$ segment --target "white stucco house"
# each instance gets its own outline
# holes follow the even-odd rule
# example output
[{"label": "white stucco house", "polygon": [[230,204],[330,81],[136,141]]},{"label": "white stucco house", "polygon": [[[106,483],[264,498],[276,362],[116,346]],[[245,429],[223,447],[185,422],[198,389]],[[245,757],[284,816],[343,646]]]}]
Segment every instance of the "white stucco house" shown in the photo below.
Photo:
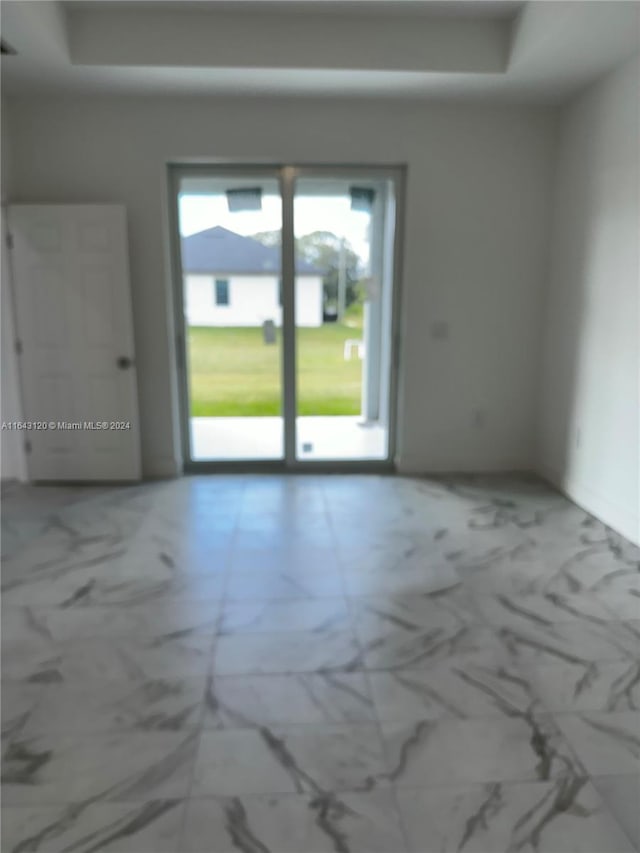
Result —
[{"label": "white stucco house", "polygon": [[[280,247],[269,247],[252,238],[239,235],[225,228],[219,226],[182,238],[182,262],[186,321],[191,326],[260,326],[268,319],[280,327],[282,320],[280,258]],[[296,324],[300,326],[319,327],[323,321],[323,282],[322,271],[299,259],[296,266]]]}]

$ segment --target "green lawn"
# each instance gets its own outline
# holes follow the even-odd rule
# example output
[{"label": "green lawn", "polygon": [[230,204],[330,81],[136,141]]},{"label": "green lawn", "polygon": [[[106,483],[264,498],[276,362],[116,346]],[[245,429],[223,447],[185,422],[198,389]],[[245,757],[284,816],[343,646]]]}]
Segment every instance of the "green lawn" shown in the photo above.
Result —
[{"label": "green lawn", "polygon": [[[191,408],[191,416],[265,416],[281,414],[281,331],[277,330],[277,345],[263,344],[262,328],[233,328],[189,327],[188,344]],[[301,328],[297,330],[298,415],[358,415],[360,411],[362,363],[354,353],[350,362],[343,359],[344,342],[348,338],[362,338],[357,316],[349,319],[353,325],[327,324],[319,328]]]}]

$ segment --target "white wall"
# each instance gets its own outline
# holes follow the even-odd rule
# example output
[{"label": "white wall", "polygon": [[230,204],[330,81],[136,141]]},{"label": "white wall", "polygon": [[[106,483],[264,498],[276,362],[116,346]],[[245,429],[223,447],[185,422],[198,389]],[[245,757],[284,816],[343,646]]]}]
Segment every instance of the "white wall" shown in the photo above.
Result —
[{"label": "white wall", "polygon": [[579,503],[635,542],[640,539],[639,450],[640,446],[639,413],[639,242],[640,238],[639,99],[640,64],[637,57],[593,86],[568,106],[561,119],[557,172],[550,286],[546,308],[546,335],[541,383],[541,413],[539,463],[541,471]]},{"label": "white wall", "polygon": [[154,97],[143,98],[24,98],[11,101],[16,202],[123,202],[128,209],[144,472],[148,475],[168,473],[179,465],[175,408],[176,390],[166,251],[166,162],[204,158],[243,158],[248,161],[407,164],[408,172],[403,261],[403,314],[399,443],[401,469],[417,471],[531,468],[534,460],[535,390],[541,331],[542,285],[547,273],[546,252],[555,110],[543,108],[364,100],[212,99]]},{"label": "white wall", "polygon": [[321,276],[300,276],[295,279],[295,321],[297,326],[308,327],[320,327],[323,322],[323,281]]},{"label": "white wall", "polygon": [[[260,326],[267,320],[272,320],[278,327],[282,324],[282,309],[279,302],[279,278],[274,276],[230,276],[222,274],[218,276],[190,274],[184,280],[185,312],[189,325],[202,326],[252,327]],[[322,325],[322,278],[317,276],[301,276],[296,278],[296,325],[317,327]],[[229,304],[221,307],[215,304],[215,278],[225,278],[229,283]]]}]

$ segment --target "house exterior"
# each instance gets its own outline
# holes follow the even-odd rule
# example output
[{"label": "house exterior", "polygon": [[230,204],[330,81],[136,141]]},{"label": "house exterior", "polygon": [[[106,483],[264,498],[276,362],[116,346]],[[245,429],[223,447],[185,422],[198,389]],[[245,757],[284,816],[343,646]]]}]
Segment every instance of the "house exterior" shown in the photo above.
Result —
[{"label": "house exterior", "polygon": [[[188,325],[199,326],[260,326],[269,319],[279,326],[282,322],[280,259],[280,247],[269,247],[252,238],[242,236],[219,226],[182,238],[182,261],[184,288],[185,313]],[[299,259],[296,266],[295,292],[296,312],[296,324],[300,326],[320,327],[323,320],[323,273],[306,262]]]}]

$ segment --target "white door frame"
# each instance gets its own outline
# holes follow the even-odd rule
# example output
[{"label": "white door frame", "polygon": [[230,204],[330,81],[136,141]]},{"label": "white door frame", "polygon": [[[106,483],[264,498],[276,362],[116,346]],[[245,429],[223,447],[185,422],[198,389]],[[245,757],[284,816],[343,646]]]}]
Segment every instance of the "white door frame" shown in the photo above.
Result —
[{"label": "white door frame", "polygon": [[[1,210],[2,265],[0,278],[1,294],[1,305],[0,312],[2,320],[1,338],[2,342],[2,395],[0,408],[3,422],[11,420],[23,421],[23,416],[18,359],[19,355],[19,346],[16,331],[16,315],[10,250],[12,242],[8,226],[8,206],[3,204]],[[24,436],[11,430],[4,430],[1,437],[2,451],[2,479],[23,481],[28,481]]]},{"label": "white door frame", "polygon": [[[404,197],[406,169],[405,165],[348,165],[312,164],[288,165],[250,162],[246,164],[236,161],[210,161],[194,163],[169,163],[167,173],[169,206],[168,215],[169,234],[168,238],[173,288],[174,322],[182,455],[184,472],[308,470],[359,472],[394,471],[396,462],[399,408],[400,315]],[[282,347],[281,365],[284,435],[284,457],[280,460],[227,460],[193,461],[190,455],[189,398],[184,308],[183,277],[181,258],[178,206],[178,196],[181,177],[203,175],[228,178],[267,178],[279,180],[282,204],[282,222],[281,261],[283,294]],[[296,355],[294,201],[296,179],[304,177],[318,177],[352,179],[385,179],[393,182],[395,199],[395,230],[393,244],[393,260],[391,308],[391,350],[389,359],[388,396],[388,454],[384,460],[303,460],[296,458]]]}]

